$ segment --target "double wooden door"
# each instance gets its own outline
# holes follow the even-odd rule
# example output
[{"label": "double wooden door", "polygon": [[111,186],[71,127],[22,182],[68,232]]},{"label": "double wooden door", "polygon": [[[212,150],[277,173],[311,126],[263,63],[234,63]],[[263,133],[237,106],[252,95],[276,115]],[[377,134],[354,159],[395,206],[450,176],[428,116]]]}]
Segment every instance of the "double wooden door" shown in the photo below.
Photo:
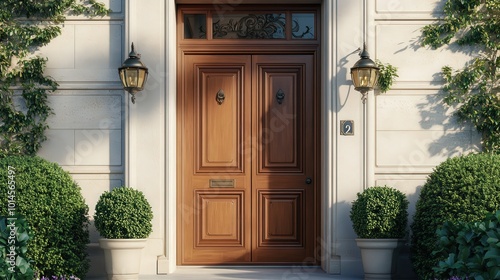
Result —
[{"label": "double wooden door", "polygon": [[315,114],[315,64],[313,55],[184,55],[181,73],[179,101],[180,111],[178,126],[179,165],[178,212],[178,264],[237,264],[260,263],[265,264],[316,263],[318,224],[317,197],[318,193],[316,140],[318,131]]}]

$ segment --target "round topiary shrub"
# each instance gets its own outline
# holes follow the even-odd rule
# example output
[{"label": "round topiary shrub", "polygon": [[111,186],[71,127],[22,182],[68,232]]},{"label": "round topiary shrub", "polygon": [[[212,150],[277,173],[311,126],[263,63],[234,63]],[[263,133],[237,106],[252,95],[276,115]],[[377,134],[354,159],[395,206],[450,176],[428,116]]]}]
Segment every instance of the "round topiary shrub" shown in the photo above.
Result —
[{"label": "round topiary shrub", "polygon": [[86,246],[89,242],[88,221],[87,215],[88,208],[80,192],[80,188],[66,171],[56,164],[38,157],[20,156],[12,156],[0,158],[0,205],[6,206],[0,208],[0,215],[8,216],[14,213],[26,216],[34,237],[29,241],[27,256],[34,260],[35,269],[40,276],[65,275],[73,275],[83,278],[88,270],[89,266],[89,260],[87,255]]},{"label": "round topiary shrub", "polygon": [[357,194],[357,199],[352,203],[352,207],[350,213],[350,217],[353,224],[353,228],[358,237],[371,239],[382,238],[403,238],[406,233],[406,228],[408,220],[408,214],[407,210],[409,202],[404,194],[398,190],[387,186],[375,186],[367,189],[362,192]]},{"label": "round topiary shrub", "polygon": [[108,239],[140,239],[148,237],[152,230],[152,222],[153,215],[151,207],[144,195],[141,191],[128,187],[115,188],[109,192],[104,192],[100,197],[95,207],[94,223],[101,236]]},{"label": "round topiary shrub", "polygon": [[422,189],[416,205],[416,211],[412,225],[411,258],[415,271],[420,279],[434,279],[433,267],[437,266],[439,257],[431,254],[436,247],[437,237],[436,230],[447,221],[453,222],[458,221],[467,222],[481,220],[488,213],[500,209],[500,155],[481,153],[452,158],[445,161],[435,168],[428,178]]}]

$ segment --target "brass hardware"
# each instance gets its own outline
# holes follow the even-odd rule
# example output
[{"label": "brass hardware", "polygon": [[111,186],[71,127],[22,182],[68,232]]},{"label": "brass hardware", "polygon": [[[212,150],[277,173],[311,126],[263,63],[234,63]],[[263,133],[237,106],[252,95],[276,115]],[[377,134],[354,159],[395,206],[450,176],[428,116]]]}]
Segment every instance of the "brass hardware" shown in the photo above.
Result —
[{"label": "brass hardware", "polygon": [[225,99],[225,95],[223,90],[221,89],[217,92],[216,96],[216,100],[219,105],[221,105],[223,103]]},{"label": "brass hardware", "polygon": [[312,178],[308,177],[307,177],[305,181],[306,184],[311,184],[312,182]]},{"label": "brass hardware", "polygon": [[234,179],[211,179],[209,180],[210,188],[234,188],[235,186],[235,184]]},{"label": "brass hardware", "polygon": [[285,99],[285,94],[282,89],[279,89],[276,94],[276,97],[278,104],[282,104],[284,97]]}]

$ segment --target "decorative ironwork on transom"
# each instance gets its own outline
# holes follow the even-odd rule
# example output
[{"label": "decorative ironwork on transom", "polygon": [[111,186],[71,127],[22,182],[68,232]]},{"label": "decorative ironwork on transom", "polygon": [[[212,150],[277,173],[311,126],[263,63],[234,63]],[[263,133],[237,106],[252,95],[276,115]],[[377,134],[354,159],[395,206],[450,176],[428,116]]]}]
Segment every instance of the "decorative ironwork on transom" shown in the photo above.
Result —
[{"label": "decorative ironwork on transom", "polygon": [[203,39],[207,40],[230,39],[275,40],[317,40],[317,10],[305,9],[295,9],[286,10],[266,9],[266,11],[259,11],[254,8],[244,11],[245,7],[238,7],[239,9],[222,10],[207,6],[207,9],[203,11],[198,10],[192,12],[188,9],[182,9],[184,30],[183,39]]},{"label": "decorative ironwork on transom", "polygon": [[285,28],[286,22],[285,15],[281,14],[234,14],[232,15],[214,15],[213,20],[213,38],[216,39],[285,39]]}]

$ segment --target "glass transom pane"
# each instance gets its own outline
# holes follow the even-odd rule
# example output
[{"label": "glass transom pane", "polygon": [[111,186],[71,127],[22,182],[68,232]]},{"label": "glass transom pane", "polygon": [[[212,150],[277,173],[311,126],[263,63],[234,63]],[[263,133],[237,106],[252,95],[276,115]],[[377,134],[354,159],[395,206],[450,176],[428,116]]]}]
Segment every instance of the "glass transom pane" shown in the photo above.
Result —
[{"label": "glass transom pane", "polygon": [[206,28],[207,24],[206,15],[204,14],[185,14],[184,17],[184,38],[187,39],[206,39]]},{"label": "glass transom pane", "polygon": [[315,13],[292,13],[292,39],[315,39]]},{"label": "glass transom pane", "polygon": [[283,14],[271,14],[232,14],[214,15],[213,20],[213,38],[216,39],[285,39],[285,30],[286,16]]}]

